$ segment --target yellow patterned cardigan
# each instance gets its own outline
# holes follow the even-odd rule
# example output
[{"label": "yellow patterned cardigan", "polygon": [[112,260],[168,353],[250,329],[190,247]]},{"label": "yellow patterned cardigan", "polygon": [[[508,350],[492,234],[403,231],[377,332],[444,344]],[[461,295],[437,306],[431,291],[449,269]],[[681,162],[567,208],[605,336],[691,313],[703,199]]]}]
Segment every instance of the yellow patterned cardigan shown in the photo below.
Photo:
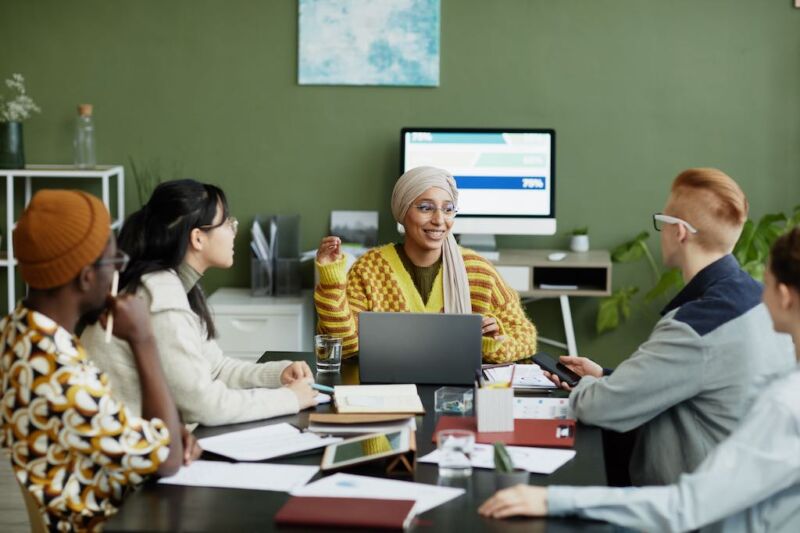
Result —
[{"label": "yellow patterned cardigan", "polygon": [[[346,358],[358,351],[358,314],[362,311],[407,312],[443,312],[443,300],[442,269],[436,276],[428,302],[423,302],[393,245],[389,244],[371,250],[357,260],[348,273],[345,269],[345,258],[326,265],[317,264],[320,279],[315,291],[315,304],[319,317],[318,328],[320,332],[343,337],[343,354]],[[461,248],[466,268],[473,312],[496,319],[503,340],[482,337],[482,358],[487,362],[505,362],[523,359],[536,352],[536,329],[523,312],[517,293],[509,288],[488,261],[470,250]]]}]

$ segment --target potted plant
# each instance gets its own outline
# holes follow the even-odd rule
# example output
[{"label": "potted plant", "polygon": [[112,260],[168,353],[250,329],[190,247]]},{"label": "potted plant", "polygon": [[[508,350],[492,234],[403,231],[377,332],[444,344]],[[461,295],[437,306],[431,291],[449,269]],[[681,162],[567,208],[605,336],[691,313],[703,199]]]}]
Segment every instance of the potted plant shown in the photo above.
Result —
[{"label": "potted plant", "polygon": [[5,80],[5,86],[18,94],[12,99],[7,100],[0,94],[0,168],[11,169],[24,168],[25,164],[22,125],[22,121],[28,118],[32,112],[40,112],[40,109],[26,93],[25,82],[23,76],[17,73],[10,78]]},{"label": "potted plant", "polygon": [[529,472],[525,470],[516,468],[503,442],[494,442],[495,485],[497,490],[514,486],[518,484],[528,484],[529,476]]},{"label": "potted plant", "polygon": [[570,249],[574,252],[587,252],[589,249],[588,227],[581,227],[573,230],[570,234],[571,237],[570,242]]}]

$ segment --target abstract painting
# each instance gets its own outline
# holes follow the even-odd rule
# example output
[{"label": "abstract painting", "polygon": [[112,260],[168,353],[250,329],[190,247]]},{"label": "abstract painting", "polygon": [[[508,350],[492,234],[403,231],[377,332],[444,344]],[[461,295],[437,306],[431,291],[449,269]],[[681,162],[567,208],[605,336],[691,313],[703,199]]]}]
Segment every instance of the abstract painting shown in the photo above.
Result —
[{"label": "abstract painting", "polygon": [[302,85],[379,85],[402,86],[439,86],[440,0],[299,0],[298,82]]}]

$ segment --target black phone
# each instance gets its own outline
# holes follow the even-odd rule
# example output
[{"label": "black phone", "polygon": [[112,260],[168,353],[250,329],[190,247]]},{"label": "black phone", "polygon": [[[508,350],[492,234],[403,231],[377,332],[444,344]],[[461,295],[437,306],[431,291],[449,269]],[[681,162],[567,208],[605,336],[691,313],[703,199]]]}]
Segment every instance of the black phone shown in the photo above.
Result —
[{"label": "black phone", "polygon": [[540,352],[532,356],[533,362],[540,366],[542,369],[555,375],[562,381],[566,383],[571,387],[576,386],[582,377],[563,364],[557,361],[547,353]]}]

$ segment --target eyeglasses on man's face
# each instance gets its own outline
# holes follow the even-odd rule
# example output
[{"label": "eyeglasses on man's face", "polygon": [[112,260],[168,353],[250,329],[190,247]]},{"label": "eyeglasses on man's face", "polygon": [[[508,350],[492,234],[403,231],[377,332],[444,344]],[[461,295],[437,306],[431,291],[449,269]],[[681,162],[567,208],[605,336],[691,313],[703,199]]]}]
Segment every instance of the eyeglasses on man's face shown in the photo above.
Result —
[{"label": "eyeglasses on man's face", "polygon": [[130,260],[130,256],[120,249],[119,248],[116,253],[113,257],[107,258],[102,258],[97,260],[94,265],[97,267],[101,267],[106,265],[110,265],[114,266],[116,270],[123,272],[126,268]]},{"label": "eyeglasses on man's face", "polygon": [[238,233],[239,222],[236,217],[230,216],[222,222],[218,224],[211,224],[199,226],[198,228],[204,231],[210,231],[217,228],[221,227],[224,225],[228,225],[234,234],[234,235]]},{"label": "eyeglasses on man's face", "polygon": [[660,232],[665,224],[678,224],[684,226],[690,233],[694,234],[699,233],[697,229],[689,223],[682,219],[661,213],[655,213],[653,216],[653,223],[655,230]]},{"label": "eyeglasses on man's face", "polygon": [[414,208],[422,215],[428,218],[432,218],[437,211],[440,211],[446,219],[450,219],[454,218],[458,211],[454,204],[448,203],[441,207],[437,207],[433,202],[421,202],[414,205]]}]

